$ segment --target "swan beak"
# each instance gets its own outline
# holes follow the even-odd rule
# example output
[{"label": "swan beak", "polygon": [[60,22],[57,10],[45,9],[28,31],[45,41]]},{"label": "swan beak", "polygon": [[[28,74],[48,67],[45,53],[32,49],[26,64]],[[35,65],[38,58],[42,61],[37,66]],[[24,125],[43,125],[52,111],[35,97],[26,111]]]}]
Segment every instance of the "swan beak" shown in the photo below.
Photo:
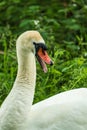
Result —
[{"label": "swan beak", "polygon": [[[46,67],[46,64],[53,65],[53,62],[51,59],[48,55],[47,53],[46,50],[44,50],[41,48],[38,50],[38,52],[37,52],[37,58],[44,72],[46,73],[47,72],[47,67]],[[45,64],[45,63],[47,63]]]}]

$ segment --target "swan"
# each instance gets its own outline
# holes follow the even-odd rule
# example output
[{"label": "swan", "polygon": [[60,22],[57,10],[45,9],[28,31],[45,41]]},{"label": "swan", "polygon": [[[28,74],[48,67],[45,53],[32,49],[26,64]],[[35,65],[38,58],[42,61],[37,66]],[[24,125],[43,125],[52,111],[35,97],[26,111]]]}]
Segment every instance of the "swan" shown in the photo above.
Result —
[{"label": "swan", "polygon": [[32,104],[35,90],[36,76],[36,67],[35,56],[36,56],[42,68],[45,73],[47,72],[47,68],[45,63],[52,65],[53,63],[46,51],[47,49],[45,42],[42,37],[38,31],[32,31],[27,31],[21,34],[18,38],[16,44],[17,55],[18,63],[18,69],[17,76],[14,83],[13,87],[9,94],[5,100],[2,104],[0,110],[0,130],[87,130],[87,88],[83,88],[75,89],[60,93],[40,102],[33,105]]}]

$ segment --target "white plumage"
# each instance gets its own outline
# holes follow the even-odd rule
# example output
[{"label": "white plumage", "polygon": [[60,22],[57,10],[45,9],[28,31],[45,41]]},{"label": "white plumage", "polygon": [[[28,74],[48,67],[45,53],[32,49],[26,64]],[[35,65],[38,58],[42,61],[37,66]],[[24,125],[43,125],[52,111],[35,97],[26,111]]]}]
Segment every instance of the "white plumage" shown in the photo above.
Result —
[{"label": "white plumage", "polygon": [[[41,43],[39,48],[37,49],[37,53],[39,56],[38,50],[45,44],[43,39],[37,31],[28,31],[19,36],[17,40],[17,47],[18,67],[18,71],[17,76],[12,89],[11,91],[3,103],[0,109],[0,130],[87,130],[87,88],[85,88],[77,89],[61,93],[49,98],[34,105],[32,105],[34,94],[36,78],[36,72],[35,55],[36,51],[34,46],[38,46],[40,42]],[[41,64],[43,68],[43,69],[45,73],[47,69],[42,59],[43,64],[42,62]],[[48,64],[52,64],[52,61],[47,62]]]},{"label": "white plumage", "polygon": [[82,88],[80,89],[76,89],[58,94],[48,99],[36,104],[32,106],[30,114],[31,117],[29,122],[28,127],[29,128],[33,130],[86,130],[87,128],[87,97],[87,90],[86,88]]}]

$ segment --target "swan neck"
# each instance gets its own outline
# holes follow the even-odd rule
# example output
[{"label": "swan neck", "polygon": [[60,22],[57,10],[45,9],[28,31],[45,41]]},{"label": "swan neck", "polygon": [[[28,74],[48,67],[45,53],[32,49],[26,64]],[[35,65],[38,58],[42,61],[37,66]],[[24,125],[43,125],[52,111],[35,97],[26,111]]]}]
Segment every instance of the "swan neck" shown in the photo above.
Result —
[{"label": "swan neck", "polygon": [[12,89],[2,105],[0,111],[0,118],[2,119],[0,123],[0,130],[16,130],[23,129],[26,124],[27,121],[29,116],[29,112],[32,105],[34,94],[35,89],[36,75],[36,70],[35,57],[33,53],[28,53],[30,54],[25,56],[21,55],[18,55],[18,70],[16,79]]},{"label": "swan neck", "polygon": [[35,57],[33,53],[32,52],[28,55],[21,55],[18,59],[18,69],[16,81],[23,84],[26,84],[35,86],[36,78],[36,66]]}]

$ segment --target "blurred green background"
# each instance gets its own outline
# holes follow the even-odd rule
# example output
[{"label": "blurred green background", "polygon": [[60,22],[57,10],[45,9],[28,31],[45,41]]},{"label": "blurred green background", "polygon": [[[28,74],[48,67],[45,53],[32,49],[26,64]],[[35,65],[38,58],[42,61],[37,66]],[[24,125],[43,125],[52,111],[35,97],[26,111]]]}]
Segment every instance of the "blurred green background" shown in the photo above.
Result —
[{"label": "blurred green background", "polygon": [[2,0],[4,1],[0,1],[0,104],[1,104],[10,91],[11,89],[16,76],[17,70],[17,63],[15,47],[15,43],[18,36],[23,32],[27,30],[38,30],[41,34],[45,40],[46,43],[48,47],[48,52],[54,62],[54,64],[52,67],[48,66],[48,73],[44,74],[38,63],[37,64],[37,79],[36,90],[35,94],[34,103],[49,97],[55,94],[59,93],[63,91],[70,90],[74,88],[87,87],[87,1],[85,0],[49,0],[51,1],[45,0],[44,1],[38,0]]}]

